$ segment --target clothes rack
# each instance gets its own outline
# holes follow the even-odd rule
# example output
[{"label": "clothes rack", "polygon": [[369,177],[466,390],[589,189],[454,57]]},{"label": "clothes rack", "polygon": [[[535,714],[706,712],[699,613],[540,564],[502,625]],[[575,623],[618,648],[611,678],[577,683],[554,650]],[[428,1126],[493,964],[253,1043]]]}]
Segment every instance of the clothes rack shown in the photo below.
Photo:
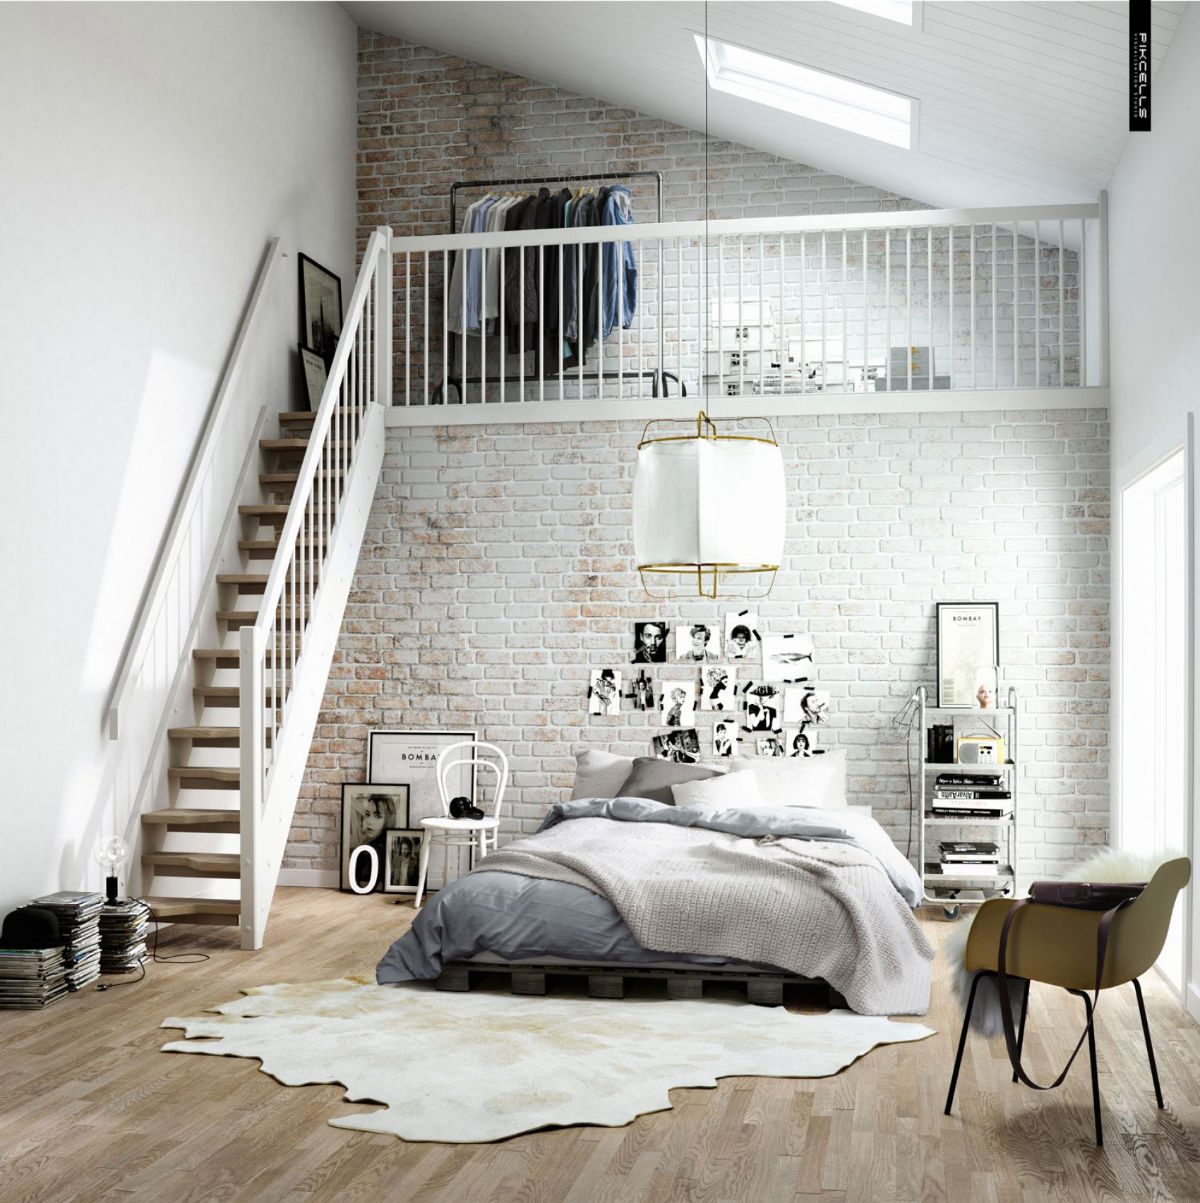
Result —
[{"label": "clothes rack", "polygon": [[[638,171],[568,174],[559,176],[506,178],[483,180],[460,180],[451,184],[449,194],[449,233],[457,233],[457,195],[460,190],[482,191],[496,188],[515,187],[527,188],[553,184],[561,186],[592,181],[622,181],[638,179],[654,179],[656,195],[656,219],[660,223],[664,220],[662,172],[643,170]],[[681,396],[688,395],[677,375],[660,368],[640,371],[630,369],[584,372],[577,370],[587,362],[587,351],[579,344],[577,357],[561,361],[561,375],[565,377],[569,370],[571,381],[651,379],[652,397],[668,395],[667,381],[674,381]],[[446,404],[446,388],[454,388],[461,404],[465,386],[506,383],[527,383],[560,378],[560,372],[550,370],[542,358],[540,349],[535,348],[539,361],[537,373],[472,376],[448,374],[431,395],[431,404]],[[448,362],[456,363],[455,341],[464,335],[449,330]],[[659,329],[663,329],[663,289],[658,289]],[[530,354],[525,350],[513,354]]]}]

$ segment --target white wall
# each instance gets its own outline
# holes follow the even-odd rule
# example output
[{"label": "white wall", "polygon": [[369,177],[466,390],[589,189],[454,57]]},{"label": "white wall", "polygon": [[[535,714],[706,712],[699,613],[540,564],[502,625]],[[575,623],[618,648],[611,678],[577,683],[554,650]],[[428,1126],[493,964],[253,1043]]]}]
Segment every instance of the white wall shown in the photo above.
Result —
[{"label": "white wall", "polygon": [[[6,279],[0,302],[0,410],[5,456],[0,488],[0,554],[5,583],[0,593],[0,763],[0,911],[45,891],[99,885],[90,855],[96,836],[124,828],[132,802],[105,785],[112,749],[102,733],[102,713],[153,562],[268,239],[280,234],[291,274],[300,248],[341,275],[347,295],[354,273],[356,28],[334,4],[158,4],[0,5],[0,111],[5,112],[4,185],[0,189],[0,235]],[[279,396],[247,401],[287,409],[289,347],[261,351],[278,363]],[[280,305],[296,306],[294,291],[286,288]]]},{"label": "white wall", "polygon": [[[1189,4],[1153,86],[1153,133],[1131,134],[1112,181],[1110,192],[1110,334],[1113,497],[1117,503],[1122,488],[1185,441],[1187,413],[1196,409],[1200,390],[1200,333],[1196,288],[1200,272],[1200,228],[1194,219],[1200,191],[1200,79],[1193,68],[1200,51],[1200,12]],[[1200,1019],[1200,948],[1193,949],[1189,1008]],[[1120,664],[1120,600],[1114,596],[1114,663]],[[1129,823],[1137,798],[1117,797],[1123,825]],[[1120,522],[1114,523],[1114,555],[1118,563],[1121,553]],[[1113,697],[1117,707],[1124,693],[1119,680],[1114,683]],[[1138,749],[1119,746],[1116,756],[1137,755]],[[1200,945],[1200,923],[1194,923],[1193,941]],[[1118,714],[1113,728],[1121,729]]]}]

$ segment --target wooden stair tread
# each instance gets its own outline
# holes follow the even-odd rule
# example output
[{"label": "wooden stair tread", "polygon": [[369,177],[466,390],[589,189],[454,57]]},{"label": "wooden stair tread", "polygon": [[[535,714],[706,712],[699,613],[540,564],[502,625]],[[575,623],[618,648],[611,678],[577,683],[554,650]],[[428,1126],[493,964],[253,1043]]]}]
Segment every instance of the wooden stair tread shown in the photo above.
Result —
[{"label": "wooden stair tread", "polygon": [[[193,688],[193,694],[215,697],[237,698],[240,694],[240,685],[208,685],[206,686],[197,686]],[[267,684],[264,689],[265,694],[273,693],[273,686]]]},{"label": "wooden stair tread", "polygon": [[239,504],[238,513],[244,516],[270,517],[285,518],[289,510],[289,505],[283,504],[251,503],[253,504]]},{"label": "wooden stair tread", "polygon": [[224,875],[239,875],[241,858],[239,853],[163,852],[144,852],[140,858],[143,864],[178,868],[215,876]]},{"label": "wooden stair tread", "polygon": [[306,425],[310,426],[314,423],[316,415],[314,411],[282,411],[277,414],[281,426]]},{"label": "wooden stair tread", "polygon": [[148,896],[143,899],[150,907],[155,917],[161,921],[182,922],[195,921],[213,924],[237,924],[240,919],[240,901],[236,899],[225,899],[158,896]]},{"label": "wooden stair tread", "polygon": [[168,771],[168,777],[174,779],[203,779],[234,784],[238,784],[240,770],[235,767],[205,766],[169,766]]},{"label": "wooden stair tread", "polygon": [[[251,539],[239,540],[239,549],[246,551],[256,551],[273,552],[278,549],[279,541],[278,537],[274,539]],[[310,535],[302,539],[298,538],[296,541],[297,545],[304,544],[311,545],[322,544],[327,541],[324,535]]]},{"label": "wooden stair tread", "polygon": [[[218,743],[230,747],[238,746],[240,741],[240,728],[235,726],[211,725],[195,725],[181,727],[169,728],[167,733],[169,739],[199,743]],[[271,733],[269,729],[265,732],[267,744],[271,739]]]},{"label": "wooden stair tread", "polygon": [[219,573],[216,578],[218,583],[225,584],[266,585],[270,574],[262,573]]},{"label": "wooden stair tread", "polygon": [[[306,451],[309,445],[309,439],[283,437],[285,438],[268,438],[259,440],[260,448],[265,451],[300,452]],[[334,441],[324,444],[332,450],[341,450],[347,445],[342,442]]]},{"label": "wooden stair tread", "polygon": [[207,826],[220,824],[225,825],[240,826],[240,809],[202,808],[182,808],[176,807],[161,809],[145,813],[141,817],[142,824],[176,827]]},{"label": "wooden stair tread", "polygon": [[[260,483],[264,485],[277,485],[296,484],[299,478],[299,470],[262,473],[259,476]],[[317,471],[316,476],[330,479],[344,476],[344,472],[339,469],[325,469]]]},{"label": "wooden stair tread", "polygon": [[[208,649],[193,649],[193,657],[198,660],[210,660],[216,662],[219,666],[223,661],[226,668],[240,665],[240,648],[229,649],[223,648],[210,648]],[[275,653],[270,647],[265,650],[266,659],[271,660]]]}]

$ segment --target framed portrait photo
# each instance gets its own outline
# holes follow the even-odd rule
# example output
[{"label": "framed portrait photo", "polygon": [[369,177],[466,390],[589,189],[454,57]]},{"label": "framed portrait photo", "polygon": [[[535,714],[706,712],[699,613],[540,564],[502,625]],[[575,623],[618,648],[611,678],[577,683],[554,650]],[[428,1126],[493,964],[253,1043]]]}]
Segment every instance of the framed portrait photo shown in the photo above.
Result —
[{"label": "framed portrait photo", "polygon": [[342,299],[340,278],[301,252],[298,257],[299,263],[299,283],[301,314],[301,343],[310,348],[321,358],[327,369],[331,364],[342,329]]},{"label": "framed portrait photo", "polygon": [[[407,822],[390,824],[394,827],[415,827],[425,818],[441,817],[442,809],[435,774],[438,756],[448,745],[478,738],[477,731],[390,730],[383,729],[368,732],[367,778],[370,783],[403,784],[410,790]],[[475,801],[474,765],[465,764],[455,768],[446,781],[452,797],[462,795]]]},{"label": "framed portrait photo", "polygon": [[425,833],[423,828],[387,829],[385,836],[385,855],[381,871],[383,892],[397,894],[415,894],[418,886],[420,852]]},{"label": "framed portrait photo", "polygon": [[[937,706],[949,708],[990,708],[996,693],[999,658],[998,603],[993,602],[936,603],[937,661]],[[988,701],[981,702],[984,690]]]},{"label": "framed portrait photo", "polygon": [[[383,889],[386,848],[386,834],[389,829],[407,828],[409,824],[409,786],[402,784],[343,783],[341,804],[340,889],[351,891],[351,858],[356,848],[365,845],[373,849],[376,855],[378,869],[375,890]],[[359,855],[354,864],[355,885],[366,887],[371,875],[370,857]]]}]

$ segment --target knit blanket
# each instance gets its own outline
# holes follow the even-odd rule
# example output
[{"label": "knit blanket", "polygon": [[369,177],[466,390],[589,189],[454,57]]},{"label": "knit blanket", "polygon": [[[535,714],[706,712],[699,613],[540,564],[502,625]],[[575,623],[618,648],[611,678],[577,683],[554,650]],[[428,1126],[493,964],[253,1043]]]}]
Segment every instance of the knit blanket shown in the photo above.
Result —
[{"label": "knit blanket", "polygon": [[476,871],[499,871],[579,885],[610,900],[641,945],[660,952],[700,954],[770,964],[800,975],[824,979],[840,992],[854,1011],[865,1014],[924,1014],[928,1008],[933,950],[878,855],[852,834],[833,812],[808,809],[709,811],[628,799],[579,800],[554,806],[536,835],[513,842],[483,859]]}]

